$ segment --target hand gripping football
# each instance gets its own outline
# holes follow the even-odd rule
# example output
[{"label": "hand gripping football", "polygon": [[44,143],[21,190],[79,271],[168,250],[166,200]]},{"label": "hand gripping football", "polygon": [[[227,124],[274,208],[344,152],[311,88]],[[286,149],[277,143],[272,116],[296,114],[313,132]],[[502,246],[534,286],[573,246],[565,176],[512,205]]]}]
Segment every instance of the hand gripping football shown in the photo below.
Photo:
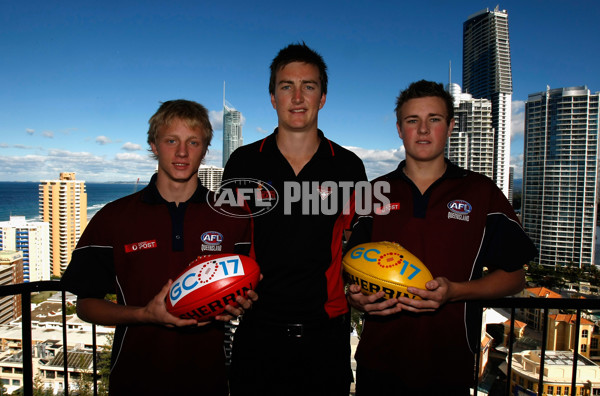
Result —
[{"label": "hand gripping football", "polygon": [[417,299],[421,298],[408,292],[407,287],[411,286],[424,289],[427,282],[433,278],[429,270],[419,259],[397,243],[383,241],[366,243],[356,246],[346,253],[343,259],[343,266],[348,282],[360,285],[363,293],[369,295],[381,291],[385,292],[385,299],[401,297],[407,297]]},{"label": "hand gripping football", "polygon": [[248,290],[254,290],[260,277],[260,270],[258,264],[251,258],[246,256],[233,254],[217,254],[206,256],[200,256],[189,265],[174,281],[169,291],[166,301],[167,310],[175,316],[186,319],[191,318],[201,321],[207,321],[224,312],[227,304],[235,307],[239,304],[234,300],[238,295],[246,298]]}]

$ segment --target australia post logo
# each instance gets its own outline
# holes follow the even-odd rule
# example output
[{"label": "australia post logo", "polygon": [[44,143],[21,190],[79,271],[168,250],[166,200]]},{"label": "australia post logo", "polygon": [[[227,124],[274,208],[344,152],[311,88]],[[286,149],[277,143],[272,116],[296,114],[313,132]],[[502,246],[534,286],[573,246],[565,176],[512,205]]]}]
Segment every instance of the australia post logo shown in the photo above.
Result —
[{"label": "australia post logo", "polygon": [[134,243],[125,245],[125,251],[126,253],[130,253],[143,250],[152,249],[157,247],[157,244],[156,240],[150,240],[146,241],[138,242]]}]

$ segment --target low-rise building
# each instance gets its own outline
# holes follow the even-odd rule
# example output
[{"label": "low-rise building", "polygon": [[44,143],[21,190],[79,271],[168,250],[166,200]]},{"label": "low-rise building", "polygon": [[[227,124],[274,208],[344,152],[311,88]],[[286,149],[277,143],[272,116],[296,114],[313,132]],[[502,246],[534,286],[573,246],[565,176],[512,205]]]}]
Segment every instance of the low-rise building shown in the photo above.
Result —
[{"label": "low-rise building", "polygon": [[[573,351],[547,351],[544,360],[543,383],[542,395],[571,395],[573,367]],[[541,364],[541,350],[528,350],[513,354],[512,361],[512,369],[509,377],[510,393],[516,395],[537,395]],[[576,395],[587,396],[595,396],[600,395],[600,367],[590,360],[583,356],[577,354],[576,389]]]}]

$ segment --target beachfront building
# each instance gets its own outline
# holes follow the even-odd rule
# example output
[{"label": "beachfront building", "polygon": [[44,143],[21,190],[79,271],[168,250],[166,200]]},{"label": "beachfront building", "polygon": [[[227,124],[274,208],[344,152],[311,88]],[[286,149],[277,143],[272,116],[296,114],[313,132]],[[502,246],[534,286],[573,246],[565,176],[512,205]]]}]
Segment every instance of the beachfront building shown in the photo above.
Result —
[{"label": "beachfront building", "polygon": [[71,254],[75,247],[87,224],[87,196],[85,182],[75,179],[75,173],[62,172],[58,180],[44,180],[39,183],[39,208],[42,221],[49,223],[49,235],[50,257],[51,275],[60,277],[70,262]]},{"label": "beachfront building", "polygon": [[49,222],[27,221],[24,216],[10,216],[9,221],[0,222],[0,250],[13,250],[22,252],[23,258],[23,282],[50,280],[50,261]]}]

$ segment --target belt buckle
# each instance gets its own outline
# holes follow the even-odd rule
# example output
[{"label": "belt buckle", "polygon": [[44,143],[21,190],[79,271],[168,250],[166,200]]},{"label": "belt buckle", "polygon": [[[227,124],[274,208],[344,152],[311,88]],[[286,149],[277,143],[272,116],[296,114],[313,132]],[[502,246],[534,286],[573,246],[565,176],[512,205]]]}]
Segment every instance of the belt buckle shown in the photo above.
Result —
[{"label": "belt buckle", "polygon": [[303,335],[303,331],[304,329],[303,324],[288,324],[286,327],[286,332],[289,337],[301,338]]}]

